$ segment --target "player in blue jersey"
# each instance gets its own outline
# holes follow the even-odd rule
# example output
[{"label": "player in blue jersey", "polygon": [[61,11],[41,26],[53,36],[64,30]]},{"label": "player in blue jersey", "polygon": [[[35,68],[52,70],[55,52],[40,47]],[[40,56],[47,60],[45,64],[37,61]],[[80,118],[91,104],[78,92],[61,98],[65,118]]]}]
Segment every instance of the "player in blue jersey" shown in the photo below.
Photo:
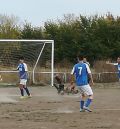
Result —
[{"label": "player in blue jersey", "polygon": [[21,99],[26,97],[24,95],[24,90],[25,90],[29,98],[30,96],[31,98],[31,95],[26,85],[28,77],[28,72],[27,74],[28,70],[27,65],[28,64],[24,63],[24,57],[20,57],[19,60],[20,62],[17,68],[18,72],[19,70],[19,75],[20,81],[19,86],[21,93],[21,98],[20,96]]},{"label": "player in blue jersey", "polygon": [[117,58],[117,63],[111,63],[108,61],[107,60],[106,64],[110,64],[116,66],[116,67],[118,71],[118,78],[120,82],[120,57]]},{"label": "player in blue jersey", "polygon": [[[71,73],[71,78],[74,74],[76,80],[76,84],[81,94],[80,107],[80,112],[86,111],[91,112],[91,109],[90,111],[89,107],[93,99],[93,92],[88,82],[88,74],[90,78],[91,85],[93,85],[93,80],[91,72],[89,67],[88,64],[84,63],[83,60],[83,56],[79,55],[78,57],[78,61],[80,61],[76,64],[74,66]],[[73,80],[70,81],[73,82]],[[87,96],[87,101],[86,99]]]}]

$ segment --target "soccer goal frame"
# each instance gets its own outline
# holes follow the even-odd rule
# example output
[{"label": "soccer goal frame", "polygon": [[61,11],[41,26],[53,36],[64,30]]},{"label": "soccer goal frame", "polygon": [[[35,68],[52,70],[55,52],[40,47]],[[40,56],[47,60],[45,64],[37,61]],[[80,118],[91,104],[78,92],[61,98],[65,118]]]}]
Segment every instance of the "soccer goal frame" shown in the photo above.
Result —
[{"label": "soccer goal frame", "polygon": [[[30,42],[40,42],[38,43],[43,44],[42,48],[39,54],[35,64],[32,71],[32,80],[34,84],[35,82],[35,70],[39,60],[43,51],[46,44],[51,44],[52,45],[51,50],[51,72],[42,72],[45,73],[50,73],[51,75],[51,86],[53,86],[54,82],[54,40],[37,40],[23,39],[0,39],[0,43],[3,42],[7,42],[11,43],[16,42],[25,42],[29,43]],[[10,72],[16,72],[14,71],[0,71],[1,72],[7,72],[5,73]]]}]

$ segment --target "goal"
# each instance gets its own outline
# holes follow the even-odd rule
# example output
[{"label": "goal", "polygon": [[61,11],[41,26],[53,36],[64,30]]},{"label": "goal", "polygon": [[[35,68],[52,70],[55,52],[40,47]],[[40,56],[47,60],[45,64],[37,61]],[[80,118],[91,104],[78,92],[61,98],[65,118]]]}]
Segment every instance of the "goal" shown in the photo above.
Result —
[{"label": "goal", "polygon": [[53,86],[54,76],[54,40],[26,40],[22,39],[22,40],[15,39],[9,40],[11,39],[4,40],[6,39],[1,39],[0,42],[0,84],[3,85],[12,85],[16,84],[19,80],[18,75],[18,71],[13,71],[16,69],[19,62],[19,58],[20,56],[24,56],[25,60],[25,62],[28,66],[28,71],[29,75],[28,82],[31,84],[46,85],[50,84],[49,85]]}]

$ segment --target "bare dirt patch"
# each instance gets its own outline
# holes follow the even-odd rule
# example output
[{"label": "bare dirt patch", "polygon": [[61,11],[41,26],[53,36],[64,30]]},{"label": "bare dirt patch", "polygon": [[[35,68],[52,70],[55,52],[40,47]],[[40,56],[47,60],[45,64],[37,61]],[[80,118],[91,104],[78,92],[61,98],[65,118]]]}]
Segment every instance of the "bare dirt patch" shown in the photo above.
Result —
[{"label": "bare dirt patch", "polygon": [[84,112],[86,113],[80,113],[79,110],[79,94],[75,95],[69,94],[71,95],[58,95],[56,89],[52,87],[31,87],[30,89],[32,93],[32,98],[28,99],[20,100],[19,97],[19,89],[17,88],[0,88],[0,128],[3,129],[67,129],[65,128],[74,129],[120,129],[120,90],[119,83],[112,83],[110,84],[97,84],[97,87],[94,88],[94,100],[92,106],[91,104],[92,113]]}]

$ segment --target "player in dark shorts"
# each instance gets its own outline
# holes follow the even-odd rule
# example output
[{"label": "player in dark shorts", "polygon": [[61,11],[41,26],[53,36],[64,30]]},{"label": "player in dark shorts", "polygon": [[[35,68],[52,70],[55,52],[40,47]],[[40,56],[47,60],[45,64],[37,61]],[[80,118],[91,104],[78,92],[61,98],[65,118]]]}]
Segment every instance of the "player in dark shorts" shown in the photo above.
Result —
[{"label": "player in dark shorts", "polygon": [[57,83],[58,84],[55,83],[54,85],[58,92],[58,94],[64,94],[64,86],[62,78],[61,79],[60,75],[57,74],[55,77],[55,79]]},{"label": "player in dark shorts", "polygon": [[58,94],[64,95],[63,94],[65,93],[70,94],[68,93],[77,94],[78,92],[78,91],[75,87],[74,81],[71,85],[69,85],[66,87],[65,87],[62,79],[60,75],[57,74],[55,77],[55,79],[57,83],[58,84],[55,83],[54,85],[58,92]]}]

